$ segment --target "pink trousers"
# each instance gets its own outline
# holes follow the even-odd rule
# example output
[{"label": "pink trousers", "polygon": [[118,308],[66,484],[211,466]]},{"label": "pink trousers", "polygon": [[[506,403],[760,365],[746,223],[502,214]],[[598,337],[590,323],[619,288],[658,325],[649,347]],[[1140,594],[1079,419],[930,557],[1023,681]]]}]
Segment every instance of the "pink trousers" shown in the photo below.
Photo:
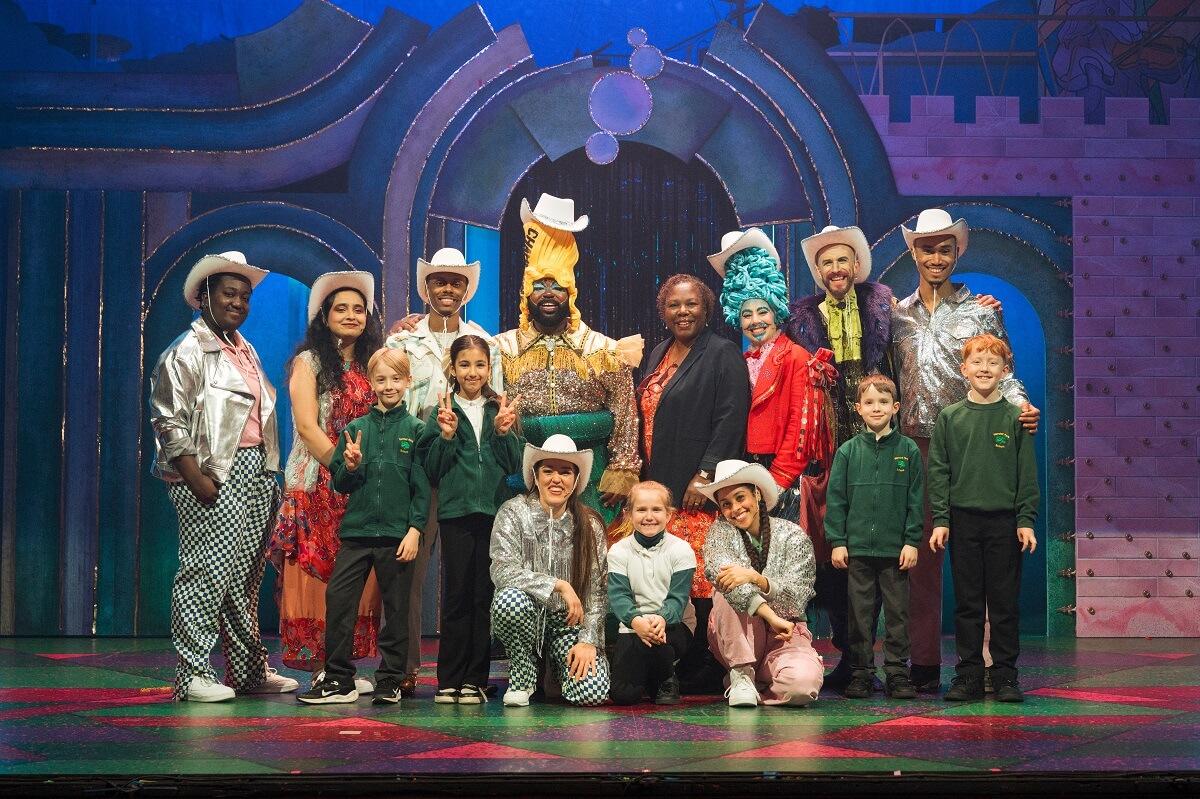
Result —
[{"label": "pink trousers", "polygon": [[769,627],[760,617],[736,612],[719,591],[714,593],[712,610],[709,618],[708,633],[710,648],[718,661],[727,668],[745,665],[754,665],[756,682],[765,704],[805,705],[816,699],[823,682],[824,671],[821,658],[812,646],[812,636],[804,622],[797,623],[794,635],[788,642],[777,641]]}]

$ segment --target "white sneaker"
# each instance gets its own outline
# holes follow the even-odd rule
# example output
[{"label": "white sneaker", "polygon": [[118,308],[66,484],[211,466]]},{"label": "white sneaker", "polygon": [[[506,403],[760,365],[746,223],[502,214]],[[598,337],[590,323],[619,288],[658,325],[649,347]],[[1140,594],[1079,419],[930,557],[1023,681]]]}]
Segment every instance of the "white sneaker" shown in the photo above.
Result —
[{"label": "white sneaker", "polygon": [[366,695],[373,694],[375,690],[375,685],[370,678],[363,676],[356,676],[354,679],[355,687],[359,695]]},{"label": "white sneaker", "polygon": [[509,707],[523,707],[529,705],[533,689],[515,689],[510,687],[506,692],[503,698],[503,705]]},{"label": "white sneaker", "polygon": [[240,693],[247,694],[280,694],[293,692],[298,690],[299,684],[297,680],[279,674],[275,669],[268,667],[263,681],[258,686]]},{"label": "white sneaker", "polygon": [[203,676],[193,676],[188,683],[186,700],[194,702],[219,702],[233,699],[235,695],[234,689]]},{"label": "white sneaker", "polygon": [[730,685],[725,695],[728,699],[728,706],[733,707],[756,707],[759,702],[759,695],[755,685],[751,671],[751,667],[743,666],[731,669],[729,673]]}]

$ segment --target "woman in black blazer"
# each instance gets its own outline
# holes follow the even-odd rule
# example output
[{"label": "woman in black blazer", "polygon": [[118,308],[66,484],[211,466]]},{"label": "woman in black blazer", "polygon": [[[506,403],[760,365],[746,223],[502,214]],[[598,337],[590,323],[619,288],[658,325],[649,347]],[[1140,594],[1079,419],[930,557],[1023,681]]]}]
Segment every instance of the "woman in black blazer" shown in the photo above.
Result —
[{"label": "woman in black blazer", "polygon": [[691,593],[697,616],[697,643],[679,668],[680,683],[696,692],[711,690],[722,674],[701,642],[707,642],[706,624],[714,587],[704,576],[702,549],[707,531],[715,519],[715,509],[696,488],[710,483],[718,461],[743,457],[750,396],[749,374],[738,346],[712,333],[708,326],[716,301],[712,291],[694,275],[674,275],[662,284],[657,300],[658,311],[671,337],[655,347],[645,365],[650,371],[638,386],[638,401],[643,423],[642,434],[645,479],[659,481],[668,487],[679,509],[669,525],[669,531],[690,543],[698,560]]}]

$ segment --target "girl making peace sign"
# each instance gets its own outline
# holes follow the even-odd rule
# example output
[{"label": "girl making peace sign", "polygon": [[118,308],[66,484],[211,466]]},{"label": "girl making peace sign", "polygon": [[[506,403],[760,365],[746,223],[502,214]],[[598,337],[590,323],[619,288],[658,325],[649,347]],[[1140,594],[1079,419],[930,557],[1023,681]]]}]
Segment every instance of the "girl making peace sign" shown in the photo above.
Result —
[{"label": "girl making peace sign", "polygon": [[489,544],[496,509],[509,497],[504,476],[520,471],[524,441],[517,429],[518,397],[509,402],[505,396],[497,394],[488,383],[492,368],[489,343],[476,335],[463,335],[450,345],[447,375],[452,391],[439,394],[435,424],[428,424],[418,446],[431,484],[438,487],[438,509],[444,577],[441,610],[441,637],[437,669],[438,685],[435,703],[478,704],[484,702],[489,672],[490,632],[489,610],[494,589],[490,577]]}]

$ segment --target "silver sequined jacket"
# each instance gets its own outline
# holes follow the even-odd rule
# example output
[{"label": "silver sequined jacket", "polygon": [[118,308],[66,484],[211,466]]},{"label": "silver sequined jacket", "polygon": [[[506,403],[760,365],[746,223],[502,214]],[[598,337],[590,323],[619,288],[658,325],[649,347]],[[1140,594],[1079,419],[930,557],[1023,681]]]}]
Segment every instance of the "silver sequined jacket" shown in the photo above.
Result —
[{"label": "silver sequined jacket", "polygon": [[[497,511],[490,543],[491,575],[496,591],[514,587],[530,595],[542,608],[539,620],[540,630],[546,610],[565,610],[565,601],[553,589],[557,580],[570,580],[573,559],[571,545],[572,516],[568,512],[553,520],[535,496],[522,495],[506,501]],[[592,529],[595,563],[589,584],[579,597],[585,610],[578,641],[604,648],[604,618],[607,608],[607,563],[605,539],[602,527],[597,522]]]},{"label": "silver sequined jacket", "polygon": [[[207,324],[198,318],[160,357],[151,375],[150,399],[151,423],[155,433],[155,458],[152,473],[169,481],[181,479],[171,462],[182,455],[195,455],[201,470],[221,484],[228,479],[243,429],[254,404],[254,398],[237,367],[222,353],[220,343]],[[279,472],[280,455],[275,405],[275,392],[267,378],[254,348],[246,340],[246,345],[254,359],[260,382],[260,415],[266,470]]]},{"label": "silver sequined jacket", "polygon": [[[937,417],[942,409],[967,397],[968,385],[960,370],[962,346],[973,336],[990,333],[1007,342],[1008,338],[1000,314],[979,304],[965,284],[954,284],[955,292],[936,305],[931,315],[916,292],[900,301],[893,309],[892,328],[897,373],[899,380],[901,428],[907,436],[931,438]],[[1000,381],[1000,390],[1004,397],[1017,406],[1022,406],[1029,401],[1023,384],[1011,375]]]},{"label": "silver sequined jacket", "polygon": [[[815,559],[811,539],[798,524],[771,516],[771,535],[767,560],[762,573],[768,580],[770,593],[764,595],[756,586],[746,583],[723,595],[737,612],[753,614],[764,601],[778,616],[791,620],[804,620],[806,608],[815,593]],[[703,549],[706,578],[715,583],[717,574],[723,566],[730,564],[752,567],[740,531],[721,517],[709,528]]]}]

